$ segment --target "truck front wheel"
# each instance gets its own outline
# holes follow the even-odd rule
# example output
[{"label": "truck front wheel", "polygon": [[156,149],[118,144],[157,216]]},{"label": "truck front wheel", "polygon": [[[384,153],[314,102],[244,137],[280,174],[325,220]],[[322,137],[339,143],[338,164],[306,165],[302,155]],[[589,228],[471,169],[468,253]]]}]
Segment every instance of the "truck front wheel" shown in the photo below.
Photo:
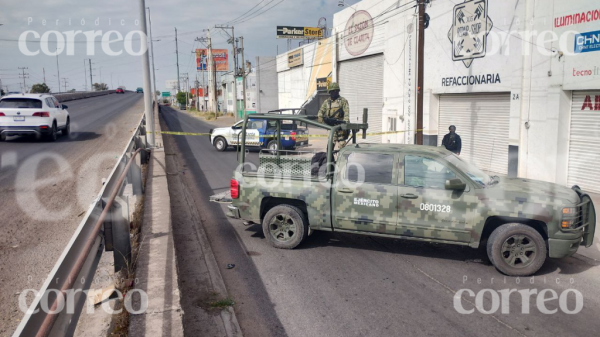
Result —
[{"label": "truck front wheel", "polygon": [[214,146],[218,151],[222,151],[221,152],[226,150],[228,145],[227,146],[227,141],[222,137],[217,137],[214,141]]},{"label": "truck front wheel", "polygon": [[282,249],[292,249],[299,245],[308,235],[308,222],[302,211],[297,207],[289,205],[278,205],[268,211],[263,220],[263,232],[269,243],[274,247]]},{"label": "truck front wheel", "polygon": [[501,272],[509,276],[529,276],[535,273],[541,268],[545,261],[546,257],[546,243],[542,236],[532,227],[516,223],[509,223],[501,226],[494,230],[490,236],[487,245],[487,255],[494,266]]}]

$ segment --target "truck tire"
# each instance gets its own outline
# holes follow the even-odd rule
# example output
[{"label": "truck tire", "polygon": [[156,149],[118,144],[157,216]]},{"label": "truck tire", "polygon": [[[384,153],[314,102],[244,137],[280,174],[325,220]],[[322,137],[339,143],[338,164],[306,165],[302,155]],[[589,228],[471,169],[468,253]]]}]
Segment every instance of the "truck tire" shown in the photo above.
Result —
[{"label": "truck tire", "polygon": [[213,143],[215,148],[219,151],[223,152],[224,151],[228,148],[227,141],[222,137],[216,137]]},{"label": "truck tire", "polygon": [[2,133],[1,135],[0,133],[0,141],[4,142],[5,140],[6,142],[6,134]]},{"label": "truck tire", "polygon": [[273,247],[283,249],[292,249],[299,245],[308,235],[308,222],[304,214],[301,210],[294,206],[283,204],[274,207],[268,211],[263,220],[263,232],[268,241]]},{"label": "truck tire", "polygon": [[487,253],[488,257],[497,270],[509,276],[530,276],[537,272],[545,262],[547,254],[546,243],[542,236],[532,227],[517,223],[509,223],[501,226],[494,230],[488,239],[487,248]]}]

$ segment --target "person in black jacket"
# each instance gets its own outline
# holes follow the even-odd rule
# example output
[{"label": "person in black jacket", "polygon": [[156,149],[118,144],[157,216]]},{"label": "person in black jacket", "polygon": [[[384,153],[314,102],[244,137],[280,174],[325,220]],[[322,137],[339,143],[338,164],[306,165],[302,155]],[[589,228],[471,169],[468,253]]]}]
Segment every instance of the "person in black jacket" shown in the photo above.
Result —
[{"label": "person in black jacket", "polygon": [[462,142],[460,137],[456,132],[456,128],[453,124],[449,128],[449,133],[445,135],[443,139],[442,144],[446,149],[458,155],[460,155],[462,147]]}]

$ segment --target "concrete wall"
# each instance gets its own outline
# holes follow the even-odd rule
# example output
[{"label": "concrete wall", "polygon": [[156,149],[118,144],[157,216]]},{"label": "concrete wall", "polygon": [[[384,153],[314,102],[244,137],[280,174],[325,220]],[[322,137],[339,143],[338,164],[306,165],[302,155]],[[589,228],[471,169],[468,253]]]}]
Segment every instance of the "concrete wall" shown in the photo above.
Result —
[{"label": "concrete wall", "polygon": [[70,93],[60,94],[55,94],[54,97],[60,102],[64,102],[81,99],[100,96],[106,95],[110,94],[115,93],[115,90],[105,90],[107,91],[87,92]]},{"label": "concrete wall", "polygon": [[262,113],[266,113],[269,111],[279,109],[278,83],[278,79],[276,65],[276,57],[272,56],[273,57],[256,57],[256,72],[257,92],[256,94],[258,107],[257,112]]}]

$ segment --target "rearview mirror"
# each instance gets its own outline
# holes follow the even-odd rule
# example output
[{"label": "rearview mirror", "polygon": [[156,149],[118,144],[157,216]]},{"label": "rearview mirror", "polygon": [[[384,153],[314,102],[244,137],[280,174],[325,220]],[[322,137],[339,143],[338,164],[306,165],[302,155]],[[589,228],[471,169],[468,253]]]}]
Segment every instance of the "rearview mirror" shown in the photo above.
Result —
[{"label": "rearview mirror", "polygon": [[63,104],[62,103],[62,108],[63,110],[68,109],[68,106]]},{"label": "rearview mirror", "polygon": [[466,185],[461,179],[455,178],[456,179],[452,179],[446,180],[445,187],[446,190],[463,191],[466,189]]}]

